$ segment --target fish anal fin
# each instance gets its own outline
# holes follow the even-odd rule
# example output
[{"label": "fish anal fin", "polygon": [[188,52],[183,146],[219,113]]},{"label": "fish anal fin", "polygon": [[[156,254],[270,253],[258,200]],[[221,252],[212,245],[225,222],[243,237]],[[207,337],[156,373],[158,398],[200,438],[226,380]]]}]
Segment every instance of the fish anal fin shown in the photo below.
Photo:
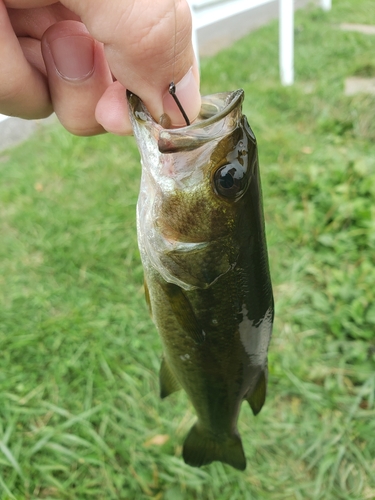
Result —
[{"label": "fish anal fin", "polygon": [[178,391],[181,387],[179,383],[170,368],[165,358],[163,358],[161,364],[159,375],[160,387],[160,396],[163,400],[165,398],[174,392]]},{"label": "fish anal fin", "polygon": [[245,470],[246,466],[246,460],[243,449],[241,439],[237,434],[226,436],[215,436],[205,430],[200,428],[198,421],[191,429],[183,445],[183,457],[186,464],[197,467],[209,464],[214,461],[219,461],[226,463],[239,470]]},{"label": "fish anal fin", "polygon": [[248,402],[255,416],[259,413],[263,406],[266,398],[267,380],[267,367],[260,373],[255,389],[251,393],[251,394],[246,396],[245,398]]}]

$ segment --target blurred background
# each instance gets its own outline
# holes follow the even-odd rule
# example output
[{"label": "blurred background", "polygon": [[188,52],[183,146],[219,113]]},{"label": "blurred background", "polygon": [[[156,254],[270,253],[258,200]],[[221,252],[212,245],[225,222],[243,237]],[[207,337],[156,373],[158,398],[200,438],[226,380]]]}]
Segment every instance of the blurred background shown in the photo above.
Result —
[{"label": "blurred background", "polygon": [[[203,95],[241,88],[245,90],[244,111],[258,139],[269,254],[276,302],[274,333],[269,352],[270,375],[267,402],[256,419],[244,403],[238,425],[249,464],[243,473],[217,462],[198,470],[185,465],[181,457],[182,442],[196,417],[184,393],[174,394],[161,403],[157,381],[162,348],[144,302],[143,275],[136,240],[135,211],[140,175],[139,155],[133,139],[108,135],[89,138],[73,137],[52,119],[47,125],[9,120],[0,122],[0,494],[2,499],[75,499],[334,500],[375,500],[375,33],[374,0],[335,0],[328,11],[319,3],[302,2],[294,17],[294,84],[281,85],[279,65],[279,25],[277,4],[255,8],[240,16],[249,29],[236,41],[214,27],[198,32]],[[218,51],[211,50],[219,32],[228,42]],[[230,19],[221,22],[225,28],[240,26]]]}]

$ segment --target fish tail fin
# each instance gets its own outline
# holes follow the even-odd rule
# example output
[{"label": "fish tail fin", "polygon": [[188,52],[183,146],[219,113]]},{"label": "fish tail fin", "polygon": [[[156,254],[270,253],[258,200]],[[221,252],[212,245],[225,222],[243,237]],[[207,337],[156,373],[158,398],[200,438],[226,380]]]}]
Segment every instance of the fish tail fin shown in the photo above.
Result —
[{"label": "fish tail fin", "polygon": [[246,460],[240,436],[236,434],[222,438],[215,437],[206,430],[201,428],[198,421],[191,429],[184,443],[183,450],[183,456],[185,463],[192,466],[199,467],[203,465],[209,464],[214,461],[220,461],[228,464],[239,470],[245,470],[246,466]]}]

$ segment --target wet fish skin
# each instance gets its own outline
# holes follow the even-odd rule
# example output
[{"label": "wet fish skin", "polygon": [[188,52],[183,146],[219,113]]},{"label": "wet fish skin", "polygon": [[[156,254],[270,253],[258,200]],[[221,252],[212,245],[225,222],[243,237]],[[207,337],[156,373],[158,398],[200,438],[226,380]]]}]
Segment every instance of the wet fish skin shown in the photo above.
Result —
[{"label": "wet fish skin", "polygon": [[184,461],[193,466],[201,466],[219,460],[241,470],[245,469],[246,461],[237,425],[241,403],[246,398],[256,416],[264,404],[267,381],[267,352],[272,330],[274,307],[265,236],[256,139],[242,112],[243,90],[204,97],[200,118],[191,126],[167,131],[154,121],[138,97],[128,91],[128,100],[134,132],[142,159],[142,178],[137,210],[138,240],[145,276],[146,299],[163,344],[164,354],[160,372],[161,398],[183,387],[196,411],[198,419],[185,440],[183,454]]}]

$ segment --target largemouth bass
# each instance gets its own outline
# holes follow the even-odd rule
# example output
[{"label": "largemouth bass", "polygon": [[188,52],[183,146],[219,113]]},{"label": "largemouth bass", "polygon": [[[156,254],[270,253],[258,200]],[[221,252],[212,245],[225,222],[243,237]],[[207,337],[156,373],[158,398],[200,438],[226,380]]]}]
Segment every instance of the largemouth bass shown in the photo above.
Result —
[{"label": "largemouth bass", "polygon": [[146,298],[154,322],[160,335],[164,351],[160,372],[161,398],[183,387],[195,409],[198,419],[186,438],[183,448],[183,458],[188,465],[201,466],[216,461],[221,461],[241,470],[245,469],[246,461],[237,425],[241,402],[247,400],[256,416],[265,402],[267,379],[267,352],[272,330],[274,307],[265,236],[256,139],[242,111],[243,90],[203,97],[200,116],[192,125],[176,129],[165,129],[155,122],[139,98],[128,91],[130,115],[142,162],[142,177],[137,209],[138,242],[144,269]]}]

